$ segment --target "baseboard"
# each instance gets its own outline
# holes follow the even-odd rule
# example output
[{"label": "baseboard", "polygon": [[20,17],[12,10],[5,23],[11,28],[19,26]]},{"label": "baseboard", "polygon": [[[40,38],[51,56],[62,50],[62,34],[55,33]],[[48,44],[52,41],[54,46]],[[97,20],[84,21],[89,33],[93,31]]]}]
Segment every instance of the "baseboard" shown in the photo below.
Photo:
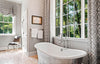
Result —
[{"label": "baseboard", "polygon": [[5,50],[7,50],[7,47],[0,47],[0,51]]},{"label": "baseboard", "polygon": [[[0,47],[0,51],[4,50],[8,50],[8,47]],[[15,49],[11,46],[9,46],[9,49]],[[17,47],[20,48],[22,47]],[[15,48],[16,48],[16,47],[15,46]]]},{"label": "baseboard", "polygon": [[32,56],[37,55],[37,52],[35,51],[31,52],[30,53],[29,51],[28,56]]},{"label": "baseboard", "polygon": [[[23,52],[28,56],[32,56],[37,55],[37,51],[32,51],[34,52]],[[7,47],[0,47],[0,51],[5,50],[7,50],[9,48]],[[11,49],[13,49],[13,47],[9,47],[10,50]]]}]

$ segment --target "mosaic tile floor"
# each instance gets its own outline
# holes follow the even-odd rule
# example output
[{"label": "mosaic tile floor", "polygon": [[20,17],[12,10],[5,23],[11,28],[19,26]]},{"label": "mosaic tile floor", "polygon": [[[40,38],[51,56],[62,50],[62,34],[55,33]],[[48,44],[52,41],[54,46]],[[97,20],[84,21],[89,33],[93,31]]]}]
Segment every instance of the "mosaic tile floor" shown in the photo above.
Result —
[{"label": "mosaic tile floor", "polygon": [[29,57],[25,55],[22,51],[23,50],[11,50],[7,51],[0,51],[0,64],[37,64],[37,56],[35,56]]}]

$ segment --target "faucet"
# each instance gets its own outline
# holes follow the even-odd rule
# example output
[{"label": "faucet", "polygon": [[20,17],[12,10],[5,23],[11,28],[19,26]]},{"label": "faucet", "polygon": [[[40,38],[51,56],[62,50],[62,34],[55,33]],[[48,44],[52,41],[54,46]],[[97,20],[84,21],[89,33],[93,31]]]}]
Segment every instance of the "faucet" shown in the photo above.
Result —
[{"label": "faucet", "polygon": [[[66,38],[66,36],[64,41],[63,36],[63,34],[62,33],[60,34],[61,40],[60,38],[60,43],[63,43],[64,48],[66,48],[65,43],[66,43],[66,39],[67,41],[67,49],[68,47],[69,49],[68,44],[68,40]],[[61,51],[65,50],[61,48]]]},{"label": "faucet", "polygon": [[60,43],[63,43],[64,49],[66,47],[65,44],[65,40],[63,38],[63,33],[60,34],[61,40],[60,38]]}]

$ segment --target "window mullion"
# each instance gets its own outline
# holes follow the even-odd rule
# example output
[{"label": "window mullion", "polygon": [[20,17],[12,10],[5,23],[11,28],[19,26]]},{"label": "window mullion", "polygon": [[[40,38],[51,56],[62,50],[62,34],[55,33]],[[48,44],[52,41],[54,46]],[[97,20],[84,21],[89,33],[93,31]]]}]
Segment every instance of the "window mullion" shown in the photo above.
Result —
[{"label": "window mullion", "polygon": [[15,34],[15,25],[13,24],[15,24],[14,20],[15,22],[15,17],[13,17],[12,20],[12,33]]},{"label": "window mullion", "polygon": [[63,33],[63,0],[60,0],[60,37]]},{"label": "window mullion", "polygon": [[85,38],[85,27],[84,22],[85,24],[85,13],[84,10],[85,12],[84,7],[85,9],[84,5],[85,7],[84,2],[85,4],[84,0],[81,0],[81,38]]}]

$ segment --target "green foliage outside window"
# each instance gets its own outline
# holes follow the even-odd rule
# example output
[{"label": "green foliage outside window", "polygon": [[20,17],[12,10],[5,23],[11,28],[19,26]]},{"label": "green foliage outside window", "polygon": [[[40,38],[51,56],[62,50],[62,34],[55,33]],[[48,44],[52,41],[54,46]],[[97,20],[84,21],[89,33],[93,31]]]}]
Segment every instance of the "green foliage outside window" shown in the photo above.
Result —
[{"label": "green foliage outside window", "polygon": [[8,15],[6,16],[0,13],[0,34],[12,34],[12,16],[9,15],[8,17]]},{"label": "green foliage outside window", "polygon": [[0,21],[3,21],[3,14],[0,14]]},{"label": "green foliage outside window", "polygon": [[74,25],[71,25],[70,28],[70,37],[74,37]]},{"label": "green foliage outside window", "polygon": [[81,0],[75,0],[75,10],[80,10],[81,8]]},{"label": "green foliage outside window", "polygon": [[88,12],[87,14],[88,11],[87,6],[88,8],[87,4],[88,2],[89,1],[85,0],[85,38],[89,37],[88,36],[88,28],[87,30],[88,26]]},{"label": "green foliage outside window", "polygon": [[[81,8],[81,0],[73,0],[75,1],[71,0],[63,0],[63,36],[66,37],[70,37],[81,38],[81,22],[82,24],[81,19],[81,11],[82,13]],[[57,37],[60,33],[60,28],[57,27],[60,27],[60,9],[59,5],[61,4],[58,4],[58,0],[55,1],[57,1],[56,4],[56,27],[57,25],[56,31],[56,35]],[[83,0],[85,1],[85,9],[84,7],[85,11],[83,12],[85,12],[84,16],[85,14],[85,21],[84,19],[85,23],[85,28],[84,26],[85,32],[85,38],[89,37],[88,36],[88,28],[87,30],[88,26],[87,22],[88,24],[87,11],[88,11],[87,8],[87,0]]]},{"label": "green foliage outside window", "polygon": [[56,0],[56,36],[59,36],[60,34],[60,0]]},{"label": "green foliage outside window", "polygon": [[[69,1],[69,2],[63,5],[63,15],[64,13],[63,20],[63,26],[66,26],[66,28],[63,28],[63,36],[66,37],[66,36],[69,37],[81,38],[81,24],[80,26],[81,22],[81,10],[80,12],[81,8],[81,0],[74,0],[76,1],[69,0],[68,1]],[[64,0],[62,1],[65,2],[68,0],[65,0]]]},{"label": "green foliage outside window", "polygon": [[87,3],[88,5],[88,1],[86,0],[85,0],[85,8],[89,7],[88,6]]},{"label": "green foliage outside window", "polygon": [[63,4],[67,3],[69,1],[67,0],[63,0]]},{"label": "green foliage outside window", "polygon": [[56,7],[60,6],[60,0],[56,0]]},{"label": "green foliage outside window", "polygon": [[5,16],[3,17],[4,21],[5,22],[12,22],[12,17],[10,16]]}]

